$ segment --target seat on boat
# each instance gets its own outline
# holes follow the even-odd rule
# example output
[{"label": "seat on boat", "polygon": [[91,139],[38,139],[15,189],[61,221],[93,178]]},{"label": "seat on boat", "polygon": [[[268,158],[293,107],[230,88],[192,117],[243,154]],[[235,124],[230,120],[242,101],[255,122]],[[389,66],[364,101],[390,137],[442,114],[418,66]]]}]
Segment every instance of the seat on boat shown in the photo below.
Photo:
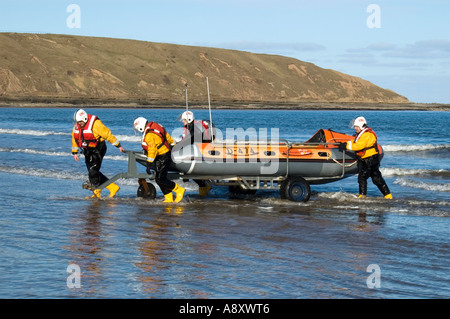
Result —
[{"label": "seat on boat", "polygon": [[320,129],[305,143],[321,144],[332,143],[345,142],[351,139],[351,136],[347,135],[348,134],[336,132],[330,129],[326,130],[322,129]]},{"label": "seat on boat", "polygon": [[306,143],[314,143],[321,144],[326,143],[326,141],[325,134],[323,129],[321,129],[315,133]]}]

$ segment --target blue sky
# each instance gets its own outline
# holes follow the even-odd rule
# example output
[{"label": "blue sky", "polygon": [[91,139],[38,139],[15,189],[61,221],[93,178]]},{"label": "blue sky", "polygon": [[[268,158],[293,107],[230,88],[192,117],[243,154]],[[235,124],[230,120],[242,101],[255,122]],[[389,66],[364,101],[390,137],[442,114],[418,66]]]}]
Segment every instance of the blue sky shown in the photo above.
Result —
[{"label": "blue sky", "polygon": [[[280,0],[146,0],[42,0],[0,0],[0,32],[37,32],[134,39],[146,41],[214,47],[288,56],[320,66],[363,78],[381,87],[390,89],[417,103],[450,103],[450,4],[450,0]],[[68,10],[70,4],[78,5],[79,11]],[[68,19],[80,25],[67,23]]]}]

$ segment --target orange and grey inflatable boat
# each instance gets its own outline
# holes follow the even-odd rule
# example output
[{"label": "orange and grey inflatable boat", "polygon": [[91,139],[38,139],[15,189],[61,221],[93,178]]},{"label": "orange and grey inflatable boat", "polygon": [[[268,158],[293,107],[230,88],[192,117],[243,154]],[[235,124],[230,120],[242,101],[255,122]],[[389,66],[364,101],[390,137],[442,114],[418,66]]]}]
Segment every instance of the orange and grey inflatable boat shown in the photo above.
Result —
[{"label": "orange and grey inflatable boat", "polygon": [[[329,129],[320,129],[306,142],[290,142],[286,140],[280,140],[275,143],[270,141],[262,143],[247,141],[196,143],[179,148],[175,146],[172,152],[172,158],[174,163],[173,170],[169,175],[170,179],[197,180],[203,180],[214,186],[228,186],[233,192],[244,193],[253,193],[258,190],[279,189],[281,198],[296,201],[308,201],[311,193],[310,185],[330,183],[355,175],[358,171],[356,155],[352,152],[339,150],[339,143],[353,140],[352,136]],[[139,183],[138,196],[152,198],[156,196],[155,187],[150,183],[143,182],[147,178],[152,179],[152,176],[137,173],[136,162],[146,166],[146,158],[142,153],[126,151],[129,155],[129,171],[132,167],[132,173],[122,174],[121,178],[138,177]],[[379,145],[379,155],[383,155],[383,148]]]}]

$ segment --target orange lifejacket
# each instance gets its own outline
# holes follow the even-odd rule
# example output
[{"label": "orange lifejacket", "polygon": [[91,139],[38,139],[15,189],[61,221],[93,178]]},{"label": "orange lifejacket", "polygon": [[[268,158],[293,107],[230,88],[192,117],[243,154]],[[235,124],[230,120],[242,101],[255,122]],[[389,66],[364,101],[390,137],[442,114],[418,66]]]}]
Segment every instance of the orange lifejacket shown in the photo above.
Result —
[{"label": "orange lifejacket", "polygon": [[363,157],[365,154],[367,150],[374,148],[377,155],[379,152],[377,142],[377,136],[373,130],[371,128],[367,127],[362,131],[355,137],[354,142],[358,142],[357,141],[362,135],[362,134],[367,132],[372,134],[374,135],[376,140],[374,144],[371,146],[365,148],[355,153],[359,157]]},{"label": "orange lifejacket", "polygon": [[162,143],[156,147],[158,149],[165,145],[168,149],[169,151],[171,150],[171,146],[168,142],[166,136],[167,132],[163,126],[155,122],[149,122],[146,126],[143,134],[142,143],[141,142],[142,148],[146,151],[148,151],[148,146],[146,142],[145,144],[145,138],[146,134],[151,133],[155,134],[161,138],[162,139]]},{"label": "orange lifejacket", "polygon": [[88,119],[83,129],[78,123],[77,123],[74,130],[74,137],[79,147],[84,149],[93,148],[97,147],[99,141],[95,137],[93,132],[93,128],[94,122],[98,119],[97,116],[88,114]]}]

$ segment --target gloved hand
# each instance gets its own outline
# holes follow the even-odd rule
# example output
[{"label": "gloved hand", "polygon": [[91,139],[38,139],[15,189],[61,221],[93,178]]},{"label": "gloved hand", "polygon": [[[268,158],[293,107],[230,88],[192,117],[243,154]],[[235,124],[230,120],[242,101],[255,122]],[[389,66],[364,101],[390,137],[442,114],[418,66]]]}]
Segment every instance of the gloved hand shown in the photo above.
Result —
[{"label": "gloved hand", "polygon": [[147,165],[146,170],[147,174],[152,175],[154,170],[152,169],[153,163],[154,162],[147,162]]},{"label": "gloved hand", "polygon": [[347,149],[346,148],[347,143],[341,142],[339,144],[339,151],[343,151]]}]

